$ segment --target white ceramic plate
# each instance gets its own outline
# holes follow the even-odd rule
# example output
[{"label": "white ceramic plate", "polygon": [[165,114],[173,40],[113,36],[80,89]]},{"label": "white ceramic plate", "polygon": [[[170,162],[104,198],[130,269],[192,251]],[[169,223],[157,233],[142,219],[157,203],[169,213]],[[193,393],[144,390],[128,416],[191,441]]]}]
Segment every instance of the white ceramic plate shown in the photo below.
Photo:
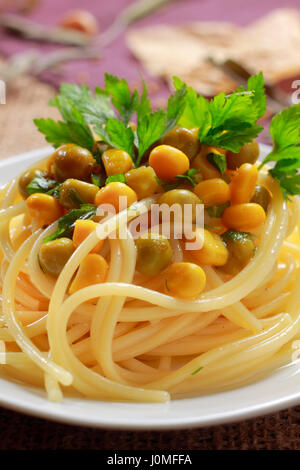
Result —
[{"label": "white ceramic plate", "polygon": [[[111,403],[71,398],[67,398],[60,404],[48,402],[43,392],[30,387],[26,387],[17,383],[0,379],[0,405],[14,410],[41,417],[66,423],[116,429],[161,429],[171,429],[206,426],[236,421],[274,412],[300,403],[300,370],[299,362],[285,367],[267,378],[251,385],[231,391],[195,398],[176,400],[166,404]],[[51,151],[50,147],[23,154],[0,162],[0,186],[21,172],[34,162],[48,155]],[[262,146],[261,151],[263,157],[268,148]]]}]

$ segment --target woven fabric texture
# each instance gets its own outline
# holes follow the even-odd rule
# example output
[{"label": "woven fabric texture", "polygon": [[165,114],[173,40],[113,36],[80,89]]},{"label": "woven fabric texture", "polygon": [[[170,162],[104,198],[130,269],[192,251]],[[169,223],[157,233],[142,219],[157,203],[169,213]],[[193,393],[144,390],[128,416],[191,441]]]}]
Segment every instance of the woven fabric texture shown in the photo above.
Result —
[{"label": "woven fabric texture", "polygon": [[115,431],[78,427],[55,423],[27,416],[0,408],[0,450],[118,450],[272,450],[300,450],[300,407],[279,412],[273,415],[235,424],[207,428],[160,432],[152,431],[145,432]]}]

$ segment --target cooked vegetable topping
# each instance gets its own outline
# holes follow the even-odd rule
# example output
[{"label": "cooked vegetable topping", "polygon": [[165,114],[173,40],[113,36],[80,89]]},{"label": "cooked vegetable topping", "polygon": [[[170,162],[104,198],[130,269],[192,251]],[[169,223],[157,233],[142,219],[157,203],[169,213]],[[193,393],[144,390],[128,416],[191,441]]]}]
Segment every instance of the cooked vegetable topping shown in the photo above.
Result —
[{"label": "cooked vegetable topping", "polygon": [[39,260],[42,271],[54,276],[58,276],[65,265],[73,253],[75,249],[72,241],[68,238],[61,238],[56,240],[50,241],[42,245],[39,255]]},{"label": "cooked vegetable topping", "polygon": [[260,185],[256,185],[255,188],[254,193],[252,197],[250,202],[256,203],[262,206],[266,213],[271,199],[271,195],[270,193],[264,186]]},{"label": "cooked vegetable topping", "polygon": [[230,190],[229,186],[223,179],[219,178],[213,178],[211,179],[205,180],[199,183],[194,189],[195,194],[202,200],[205,206],[216,206],[224,204],[228,202],[230,198]]},{"label": "cooked vegetable topping", "polygon": [[181,127],[176,126],[176,127],[166,134],[161,140],[162,144],[171,146],[176,148],[180,150],[191,160],[196,156],[200,149],[200,142],[198,138],[197,134],[194,130],[188,129]]},{"label": "cooked vegetable topping", "polygon": [[240,231],[249,231],[262,225],[265,220],[266,216],[264,209],[259,204],[253,203],[244,203],[240,204],[232,205],[230,207],[226,208],[222,216],[222,221],[224,225],[235,230]]},{"label": "cooked vegetable topping", "polygon": [[155,172],[152,167],[141,166],[140,168],[130,170],[125,176],[125,182],[136,192],[138,199],[142,199],[151,196],[160,190],[160,186],[157,180]]},{"label": "cooked vegetable topping", "polygon": [[114,149],[109,149],[104,151],[102,155],[102,160],[107,176],[114,175],[120,173],[124,173],[130,170],[133,166],[133,162],[131,156],[126,152],[122,150]]},{"label": "cooked vegetable topping", "polygon": [[61,185],[59,189],[59,200],[62,206],[69,208],[79,208],[83,204],[93,204],[94,200],[99,188],[93,184],[88,183],[75,179],[66,179]]},{"label": "cooked vegetable topping", "polygon": [[254,164],[257,160],[259,156],[259,144],[255,141],[247,143],[242,146],[238,153],[234,153],[230,151],[227,152],[226,157],[227,164],[227,168],[231,170],[235,170],[239,168],[242,164],[249,163]]},{"label": "cooked vegetable topping", "polygon": [[217,266],[221,266],[227,263],[228,255],[228,251],[220,236],[205,229],[199,228],[194,231],[194,241],[195,241],[202,245],[202,248],[191,250],[190,253],[195,260],[202,264]]},{"label": "cooked vegetable topping", "polygon": [[153,233],[145,233],[135,241],[137,249],[137,257],[136,268],[138,271],[146,276],[154,276],[158,274],[170,264],[172,257],[172,249],[169,240],[162,235]]},{"label": "cooked vegetable topping", "polygon": [[257,184],[258,173],[257,168],[253,165],[249,163],[245,163],[240,166],[235,175],[230,183],[230,198],[231,204],[237,204],[246,203],[250,202],[255,190],[256,182]]},{"label": "cooked vegetable topping", "polygon": [[107,274],[108,270],[108,265],[105,259],[101,255],[94,253],[89,253],[80,264],[77,272],[74,279],[71,284],[69,289],[69,293],[71,294],[83,288],[94,284],[103,283],[106,279]]},{"label": "cooked vegetable topping", "polygon": [[[124,183],[120,182],[111,182],[99,190],[96,195],[94,202],[96,206],[107,204],[113,205],[115,209],[118,213],[120,211],[122,202],[124,204],[122,208],[124,210],[132,204],[137,201],[137,196],[134,190]],[[121,201],[122,196],[124,200]]]},{"label": "cooked vegetable topping", "polygon": [[74,144],[65,144],[60,147],[54,152],[50,169],[51,174],[55,177],[55,179],[61,182],[68,178],[73,178],[77,179],[88,180],[92,172],[95,161],[92,154],[86,149]]},{"label": "cooked vegetable topping", "polygon": [[67,214],[62,217],[58,220],[58,229],[51,235],[45,238],[43,242],[47,242],[58,238],[65,237],[70,237],[74,228],[76,220],[81,219],[85,220],[93,218],[95,216],[97,207],[92,204],[84,204],[78,209],[73,209]]},{"label": "cooked vegetable topping", "polygon": [[250,259],[254,256],[256,247],[252,235],[248,233],[242,232],[238,232],[231,230],[224,233],[222,237],[226,244],[229,253],[229,257],[227,262],[223,267],[222,265],[222,270],[231,275],[236,275],[242,268],[246,266]]},{"label": "cooked vegetable topping", "polygon": [[[197,195],[190,191],[185,189],[175,189],[166,192],[161,195],[159,199],[159,204],[166,204],[170,206],[177,204],[182,207],[182,211],[183,219],[185,214],[184,209],[185,204],[190,211],[191,211],[192,221],[195,221],[197,213],[196,214],[197,205],[200,205],[202,202]],[[189,216],[189,212],[187,215]]]},{"label": "cooked vegetable topping", "polygon": [[47,192],[55,187],[56,181],[46,178],[46,173],[38,169],[34,168],[26,171],[20,176],[19,181],[19,191],[25,200],[28,196],[28,195],[32,194],[36,192]]},{"label": "cooked vegetable topping", "polygon": [[177,297],[189,299],[198,296],[202,292],[205,287],[206,281],[206,276],[204,271],[201,267],[196,264],[188,262],[178,262],[172,264],[169,268],[167,272],[166,280],[165,285],[165,292],[170,295]]},{"label": "cooked vegetable topping", "polygon": [[42,227],[50,224],[54,222],[61,217],[63,212],[61,207],[57,199],[50,195],[41,193],[36,193],[29,196],[26,201],[26,206],[28,215],[36,227]]},{"label": "cooked vegetable topping", "polygon": [[[192,167],[198,169],[202,173],[203,179],[218,178],[220,177],[224,168],[216,165],[216,161],[222,161],[224,158],[225,151],[211,147],[203,145],[199,153],[191,163]],[[207,158],[208,155],[210,155],[210,162]],[[211,156],[215,156],[216,160]]]},{"label": "cooked vegetable topping", "polygon": [[167,145],[159,145],[152,150],[149,157],[149,164],[154,170],[158,178],[168,181],[175,181],[176,176],[185,174],[189,169],[190,163],[188,157],[180,150],[174,147]]},{"label": "cooked vegetable topping", "polygon": [[[241,87],[228,96],[222,93],[209,100],[197,95],[193,89],[174,76],[174,92],[169,98],[166,109],[152,110],[145,82],[142,92],[131,90],[126,80],[106,73],[104,88],[95,87],[94,93],[85,85],[62,84],[59,94],[49,103],[59,109],[63,120],[35,119],[36,126],[56,148],[43,169],[33,169],[23,173],[19,181],[20,194],[26,199],[27,211],[34,227],[42,227],[58,221],[57,230],[47,238],[39,256],[41,267],[50,274],[44,255],[64,246],[75,249],[97,228],[96,212],[99,206],[111,204],[116,212],[126,209],[139,200],[158,194],[156,199],[159,205],[178,204],[183,210],[187,204],[192,208],[193,241],[203,241],[203,246],[186,253],[187,245],[178,246],[174,258],[183,257],[184,262],[172,263],[173,252],[169,240],[159,233],[146,233],[136,240],[137,254],[136,269],[145,276],[157,276],[166,268],[165,289],[168,294],[190,299],[200,294],[205,286],[205,274],[200,266],[184,261],[192,257],[196,263],[222,267],[224,272],[234,275],[244,268],[254,253],[256,245],[248,232],[259,229],[265,221],[267,209],[272,197],[267,188],[258,184],[258,170],[267,162],[274,162],[274,167],[267,170],[280,184],[284,197],[300,193],[300,176],[298,172],[300,165],[300,105],[290,106],[272,119],[270,129],[274,144],[272,151],[258,168],[259,145],[254,139],[263,128],[256,122],[266,111],[263,74],[259,73],[248,80],[246,89]],[[106,280],[107,262],[98,254],[103,244],[102,239],[81,264],[70,289],[70,293],[86,285]],[[196,227],[196,211],[199,204],[204,204],[204,228]],[[88,260],[95,271],[89,274]],[[174,223],[174,213],[170,221]]]},{"label": "cooked vegetable topping", "polygon": [[[78,219],[75,223],[73,235],[73,243],[76,248],[97,228],[98,224],[92,220],[88,220]],[[97,244],[91,251],[93,253],[98,253],[101,249],[103,245],[103,240],[100,240]]]}]

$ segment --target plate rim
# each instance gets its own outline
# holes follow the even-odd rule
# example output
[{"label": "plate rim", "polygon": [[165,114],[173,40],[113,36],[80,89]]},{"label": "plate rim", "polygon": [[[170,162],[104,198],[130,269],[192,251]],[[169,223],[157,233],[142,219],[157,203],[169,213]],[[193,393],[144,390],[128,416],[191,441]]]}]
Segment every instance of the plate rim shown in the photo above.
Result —
[{"label": "plate rim", "polygon": [[[26,415],[71,425],[118,430],[172,430],[212,426],[238,422],[244,419],[249,419],[276,412],[286,408],[300,404],[300,387],[293,392],[268,401],[262,402],[248,406],[244,405],[233,411],[216,412],[209,418],[204,418],[199,414],[171,420],[168,416],[163,420],[156,422],[150,420],[125,422],[125,418],[119,419],[101,418],[91,419],[91,415],[77,416],[68,409],[63,409],[64,404],[48,402],[46,398],[42,398],[45,404],[44,408],[41,404],[35,405],[34,394],[31,401],[27,398],[21,399],[13,395],[3,396],[1,382],[13,387],[20,387],[21,392],[32,393],[33,387],[24,386],[16,381],[11,381],[0,377],[0,406]],[[47,146],[6,158],[0,161],[0,169],[7,167],[11,173],[11,177],[17,176],[20,172],[16,172],[14,165],[21,162],[24,164],[42,159],[51,153],[53,147]],[[218,397],[245,389],[263,382],[263,379],[248,385],[236,389],[210,395],[206,397]],[[83,401],[93,405],[99,404],[114,403],[82,399]],[[263,153],[269,149],[269,145],[259,144]],[[175,402],[205,398],[201,397],[187,398],[173,401]],[[276,372],[267,378],[268,381],[278,373]],[[79,403],[78,399],[66,398],[70,400]],[[4,183],[0,174],[0,185]],[[294,363],[285,367],[294,367]],[[121,407],[125,403],[117,402]],[[156,404],[146,404],[155,407]]]}]

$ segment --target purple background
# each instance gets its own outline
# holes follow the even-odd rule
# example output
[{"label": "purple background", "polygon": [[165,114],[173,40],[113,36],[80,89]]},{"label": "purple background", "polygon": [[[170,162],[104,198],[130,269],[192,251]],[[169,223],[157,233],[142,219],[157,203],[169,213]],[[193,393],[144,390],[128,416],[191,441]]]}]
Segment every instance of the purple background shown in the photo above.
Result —
[{"label": "purple background", "polygon": [[[223,20],[232,22],[241,25],[247,24],[260,17],[273,9],[283,7],[300,7],[300,0],[251,0],[247,1],[243,0],[178,0],[173,3],[162,8],[134,25],[134,27],[142,27],[146,25],[165,23],[174,24],[188,21]],[[97,84],[102,85],[104,71],[126,77],[131,82],[139,79],[137,68],[137,63],[131,55],[126,46],[123,35],[122,35],[104,50],[100,61],[84,61],[70,63],[64,67],[63,76],[55,79],[57,85],[60,80],[73,82],[83,80],[91,85]],[[111,24],[118,12],[133,1],[129,0],[84,0],[42,0],[41,4],[29,17],[43,24],[56,25],[63,13],[71,9],[81,8],[91,11],[98,18],[100,27],[102,31]],[[0,52],[6,55],[38,47],[42,51],[47,52],[53,50],[53,46],[44,44],[39,46],[34,42],[14,38],[2,32],[0,34]]]}]

